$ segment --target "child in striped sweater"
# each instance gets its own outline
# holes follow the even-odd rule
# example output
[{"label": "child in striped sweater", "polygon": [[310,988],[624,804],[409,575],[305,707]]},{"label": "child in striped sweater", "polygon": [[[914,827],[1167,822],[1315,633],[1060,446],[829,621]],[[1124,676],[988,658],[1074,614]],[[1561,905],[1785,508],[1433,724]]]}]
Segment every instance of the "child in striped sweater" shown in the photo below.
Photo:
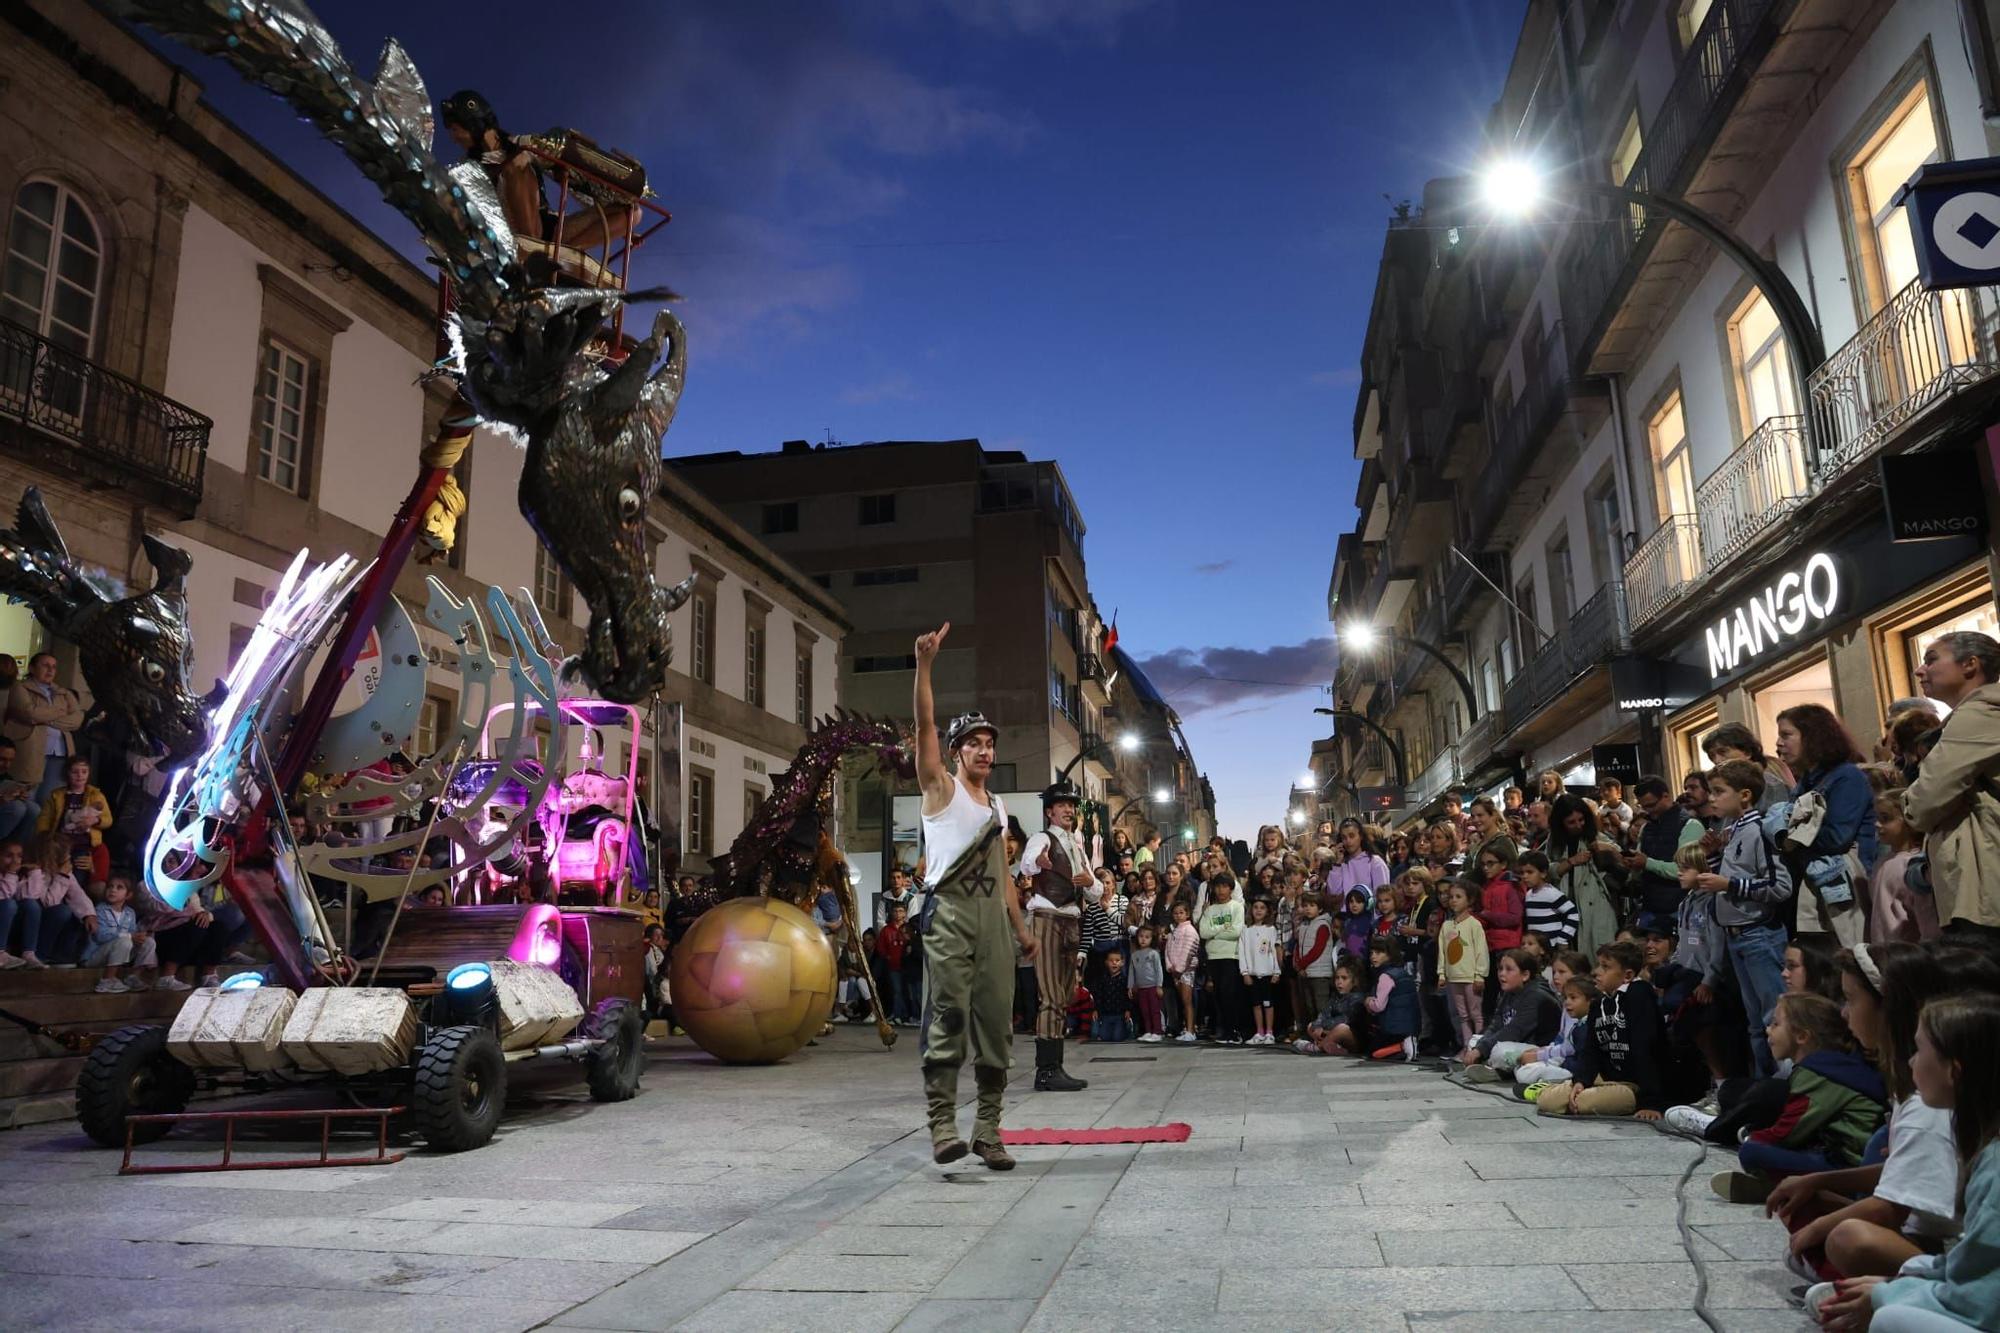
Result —
[{"label": "child in striped sweater", "polygon": [[1517,876],[1525,897],[1525,929],[1540,934],[1553,950],[1573,948],[1577,937],[1579,917],[1577,906],[1552,880],[1550,862],[1545,854],[1533,851],[1522,854],[1517,864]]}]

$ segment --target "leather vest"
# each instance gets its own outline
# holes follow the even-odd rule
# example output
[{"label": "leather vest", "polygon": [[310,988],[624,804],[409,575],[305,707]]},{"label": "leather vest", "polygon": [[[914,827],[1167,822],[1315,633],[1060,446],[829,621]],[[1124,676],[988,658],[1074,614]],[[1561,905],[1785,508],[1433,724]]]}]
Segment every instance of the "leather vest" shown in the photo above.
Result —
[{"label": "leather vest", "polygon": [[1078,892],[1073,882],[1073,871],[1061,841],[1051,829],[1048,841],[1050,868],[1036,872],[1032,880],[1032,892],[1043,897],[1056,908],[1066,908],[1076,903]]}]

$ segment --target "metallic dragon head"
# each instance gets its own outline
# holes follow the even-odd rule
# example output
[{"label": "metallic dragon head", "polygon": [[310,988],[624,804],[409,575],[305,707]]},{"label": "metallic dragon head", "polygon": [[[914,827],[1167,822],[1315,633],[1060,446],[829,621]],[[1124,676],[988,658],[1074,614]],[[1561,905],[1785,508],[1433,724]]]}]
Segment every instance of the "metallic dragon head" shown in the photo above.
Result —
[{"label": "metallic dragon head", "polygon": [[174,767],[196,756],[208,739],[208,700],[192,691],[192,637],[188,626],[185,578],[193,562],[186,552],[148,535],[143,544],[157,576],[152,588],[107,604],[79,624],[76,636],[81,670],[97,708],[123,718],[137,737]]}]

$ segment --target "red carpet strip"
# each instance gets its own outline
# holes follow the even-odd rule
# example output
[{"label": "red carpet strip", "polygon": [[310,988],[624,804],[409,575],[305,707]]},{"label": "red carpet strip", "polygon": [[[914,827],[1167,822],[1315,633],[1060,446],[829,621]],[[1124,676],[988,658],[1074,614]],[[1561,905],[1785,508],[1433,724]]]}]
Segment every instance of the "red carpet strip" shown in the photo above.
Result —
[{"label": "red carpet strip", "polygon": [[1191,1129],[1187,1123],[1175,1122],[1154,1127],[1002,1130],[1001,1137],[1005,1145],[1069,1145],[1176,1142],[1189,1140]]}]

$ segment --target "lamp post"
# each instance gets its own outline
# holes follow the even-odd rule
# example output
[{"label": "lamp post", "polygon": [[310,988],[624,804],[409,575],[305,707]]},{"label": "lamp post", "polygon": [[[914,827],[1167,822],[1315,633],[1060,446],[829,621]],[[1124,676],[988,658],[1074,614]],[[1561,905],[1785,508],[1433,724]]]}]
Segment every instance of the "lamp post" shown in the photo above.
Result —
[{"label": "lamp post", "polygon": [[1446,669],[1461,691],[1467,710],[1467,722],[1477,721],[1480,715],[1476,692],[1470,679],[1437,645],[1391,630],[1383,630],[1371,625],[1357,622],[1340,631],[1339,639],[1342,644],[1365,654],[1384,641],[1398,647],[1418,650],[1432,657]]},{"label": "lamp post", "polygon": [[[1788,343],[1796,393],[1810,463],[1816,466],[1821,455],[1817,417],[1811,409],[1810,376],[1827,360],[1823,338],[1806,302],[1780,266],[1768,259],[1712,215],[1676,197],[1604,182],[1570,181],[1560,186],[1564,193],[1604,199],[1669,217],[1703,237],[1740,267],[1767,300]],[[1545,176],[1530,162],[1511,160],[1496,164],[1483,175],[1484,192],[1488,206],[1506,215],[1525,216],[1548,193]]]},{"label": "lamp post", "polygon": [[1313,711],[1317,714],[1329,715],[1337,720],[1346,719],[1357,722],[1374,732],[1383,742],[1394,761],[1397,786],[1407,789],[1409,779],[1403,750],[1385,729],[1368,717],[1351,709],[1316,707]]}]

